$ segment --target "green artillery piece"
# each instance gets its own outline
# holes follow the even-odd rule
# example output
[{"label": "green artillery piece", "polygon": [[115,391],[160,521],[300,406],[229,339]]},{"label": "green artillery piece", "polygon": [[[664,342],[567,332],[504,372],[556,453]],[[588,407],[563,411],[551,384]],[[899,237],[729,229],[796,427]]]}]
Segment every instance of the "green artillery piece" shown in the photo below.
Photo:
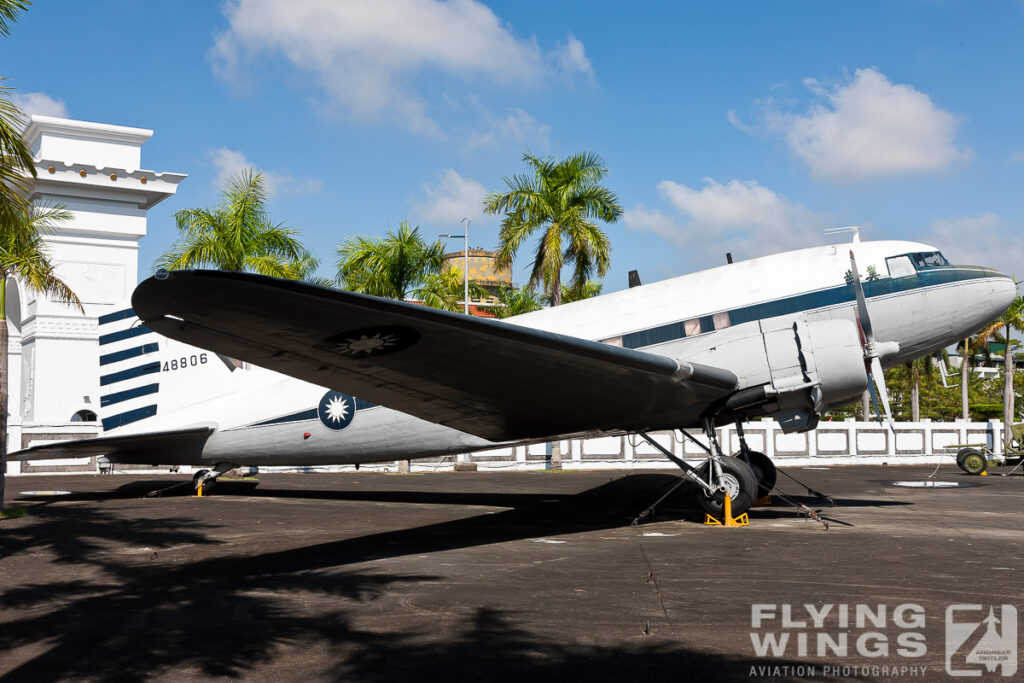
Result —
[{"label": "green artillery piece", "polygon": [[1024,460],[1024,422],[1010,425],[1011,437],[1006,453],[1001,455],[994,453],[985,443],[979,444],[956,444],[948,446],[949,449],[958,448],[956,459],[957,465],[965,472],[972,475],[987,474],[988,468],[1006,465],[1014,465],[1019,467]]}]

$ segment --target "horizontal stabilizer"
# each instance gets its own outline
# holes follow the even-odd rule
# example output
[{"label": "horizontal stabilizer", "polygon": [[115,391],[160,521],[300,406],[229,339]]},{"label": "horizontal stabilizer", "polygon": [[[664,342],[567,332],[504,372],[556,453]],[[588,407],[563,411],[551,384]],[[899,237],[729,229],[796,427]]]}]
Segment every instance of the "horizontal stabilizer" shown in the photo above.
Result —
[{"label": "horizontal stabilizer", "polygon": [[734,391],[738,378],[729,371],[498,321],[462,315],[402,302],[245,273],[218,271],[178,271],[147,279],[136,288],[132,304],[145,325],[169,337],[346,393],[493,441],[544,437],[601,430],[677,427],[682,413]]},{"label": "horizontal stabilizer", "polygon": [[9,454],[9,460],[38,460],[87,457],[105,455],[113,462],[122,461],[143,464],[175,464],[180,461],[195,462],[201,454],[203,445],[216,428],[206,426],[187,429],[101,437],[69,441],[62,441],[39,445]]}]

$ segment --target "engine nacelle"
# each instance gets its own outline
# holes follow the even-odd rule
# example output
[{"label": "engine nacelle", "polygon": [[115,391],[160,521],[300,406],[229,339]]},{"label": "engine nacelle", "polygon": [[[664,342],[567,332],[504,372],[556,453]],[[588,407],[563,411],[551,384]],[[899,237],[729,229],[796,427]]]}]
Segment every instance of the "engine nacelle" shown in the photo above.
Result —
[{"label": "engine nacelle", "polygon": [[769,414],[775,418],[785,433],[811,430],[815,427],[821,414],[829,408],[857,400],[867,388],[864,354],[856,324],[849,320],[789,321],[775,319],[742,325],[723,331],[702,350],[685,355],[686,359],[727,368],[739,376],[742,388],[719,406],[718,421]]}]

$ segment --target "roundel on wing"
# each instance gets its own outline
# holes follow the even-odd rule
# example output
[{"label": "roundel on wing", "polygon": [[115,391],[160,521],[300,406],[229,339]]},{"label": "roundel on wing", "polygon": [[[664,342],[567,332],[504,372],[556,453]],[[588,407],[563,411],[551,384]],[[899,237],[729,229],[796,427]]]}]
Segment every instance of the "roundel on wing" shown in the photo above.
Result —
[{"label": "roundel on wing", "polygon": [[332,430],[342,430],[352,422],[356,411],[355,400],[352,396],[331,390],[322,397],[317,408],[317,412],[319,419],[323,425]]},{"label": "roundel on wing", "polygon": [[386,325],[352,330],[334,335],[324,340],[318,346],[327,348],[341,355],[359,359],[381,356],[401,351],[415,344],[420,338],[419,332],[411,327]]}]

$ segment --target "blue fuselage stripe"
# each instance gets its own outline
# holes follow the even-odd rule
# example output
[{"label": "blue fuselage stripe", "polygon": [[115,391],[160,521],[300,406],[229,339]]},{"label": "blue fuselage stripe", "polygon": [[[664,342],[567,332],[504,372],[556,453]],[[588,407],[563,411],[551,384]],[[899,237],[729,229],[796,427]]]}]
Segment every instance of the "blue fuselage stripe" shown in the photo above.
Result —
[{"label": "blue fuselage stripe", "polygon": [[[852,284],[838,286],[730,310],[726,312],[732,325],[825,308],[842,304],[852,304],[856,298]],[[897,278],[885,278],[862,282],[866,298],[890,295],[960,281],[997,276],[997,272],[986,269],[941,267],[921,271],[913,275]],[[635,349],[675,340],[685,338],[684,322],[680,321],[622,335],[622,346]],[[701,331],[706,333],[707,322],[705,315],[701,320]]]},{"label": "blue fuselage stripe", "polygon": [[142,376],[148,374],[160,372],[160,366],[159,362],[154,362],[144,365],[100,377],[100,386],[104,386],[136,377]]},{"label": "blue fuselage stripe", "polygon": [[[318,419],[317,415],[318,413],[317,408],[301,411],[291,414],[259,422],[249,426],[262,426],[295,422],[314,420]],[[375,407],[379,405],[357,397],[353,397],[355,402],[355,408],[357,412]]]},{"label": "blue fuselage stripe", "polygon": [[100,364],[101,366],[158,351],[158,343],[152,342],[136,347],[100,356]]},{"label": "blue fuselage stripe", "polygon": [[104,335],[99,336],[99,342],[100,346],[110,343],[143,335],[152,332],[150,329],[144,326],[138,326]]},{"label": "blue fuselage stripe", "polygon": [[157,406],[153,404],[108,417],[102,420],[104,431],[106,431],[156,415],[157,410]]},{"label": "blue fuselage stripe", "polygon": [[139,387],[106,395],[101,397],[101,407],[111,405],[146,395],[158,393],[159,387],[159,383],[154,383]]}]

